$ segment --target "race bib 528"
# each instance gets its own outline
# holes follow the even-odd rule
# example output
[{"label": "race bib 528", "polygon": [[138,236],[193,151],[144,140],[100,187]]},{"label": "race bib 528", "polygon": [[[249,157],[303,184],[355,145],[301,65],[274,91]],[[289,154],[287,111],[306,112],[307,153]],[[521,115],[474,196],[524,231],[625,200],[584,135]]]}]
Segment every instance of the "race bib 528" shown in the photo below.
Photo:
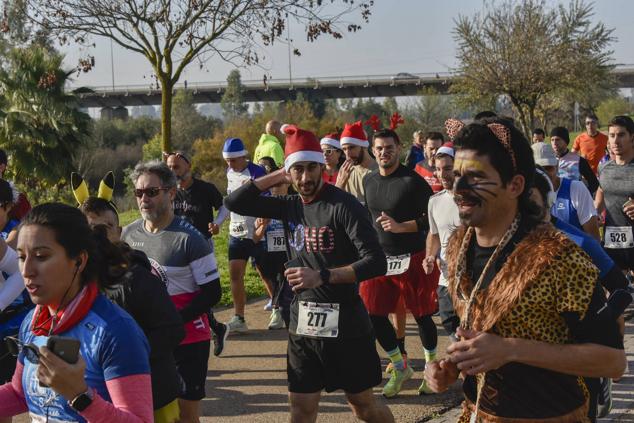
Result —
[{"label": "race bib 528", "polygon": [[634,248],[634,243],[633,228],[630,226],[608,226],[605,228],[604,245],[605,248],[614,249],[625,249]]}]

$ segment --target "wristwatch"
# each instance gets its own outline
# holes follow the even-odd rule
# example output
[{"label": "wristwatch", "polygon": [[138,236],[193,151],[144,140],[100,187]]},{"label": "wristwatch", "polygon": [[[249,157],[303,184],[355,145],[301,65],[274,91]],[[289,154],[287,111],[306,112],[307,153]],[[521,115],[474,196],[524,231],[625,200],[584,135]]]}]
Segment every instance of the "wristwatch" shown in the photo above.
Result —
[{"label": "wristwatch", "polygon": [[328,285],[330,282],[330,277],[331,273],[330,270],[326,269],[322,269],[320,272],[320,277],[323,283],[323,285]]},{"label": "wristwatch", "polygon": [[90,387],[87,391],[76,396],[76,397],[67,403],[73,409],[78,412],[82,412],[88,408],[92,404],[93,400],[93,393]]}]

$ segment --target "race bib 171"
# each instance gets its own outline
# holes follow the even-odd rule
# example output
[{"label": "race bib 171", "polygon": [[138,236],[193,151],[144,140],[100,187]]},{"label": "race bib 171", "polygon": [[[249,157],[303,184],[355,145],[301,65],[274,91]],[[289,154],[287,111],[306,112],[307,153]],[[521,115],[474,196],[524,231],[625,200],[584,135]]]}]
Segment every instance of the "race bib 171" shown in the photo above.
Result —
[{"label": "race bib 171", "polygon": [[386,276],[399,275],[407,271],[409,267],[411,258],[411,254],[405,254],[398,256],[387,256],[387,271]]}]

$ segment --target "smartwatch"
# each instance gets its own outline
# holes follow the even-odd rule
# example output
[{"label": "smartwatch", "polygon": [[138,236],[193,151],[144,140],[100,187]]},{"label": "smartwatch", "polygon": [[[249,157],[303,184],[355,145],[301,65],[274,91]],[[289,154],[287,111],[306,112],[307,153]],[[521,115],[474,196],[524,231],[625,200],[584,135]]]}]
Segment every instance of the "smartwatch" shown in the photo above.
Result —
[{"label": "smartwatch", "polygon": [[90,387],[86,392],[80,394],[70,401],[68,403],[69,406],[76,411],[81,413],[85,410],[92,404],[93,400],[93,392]]},{"label": "smartwatch", "polygon": [[330,277],[331,273],[330,270],[326,269],[322,269],[320,272],[320,277],[323,283],[323,285],[328,285],[330,282]]}]

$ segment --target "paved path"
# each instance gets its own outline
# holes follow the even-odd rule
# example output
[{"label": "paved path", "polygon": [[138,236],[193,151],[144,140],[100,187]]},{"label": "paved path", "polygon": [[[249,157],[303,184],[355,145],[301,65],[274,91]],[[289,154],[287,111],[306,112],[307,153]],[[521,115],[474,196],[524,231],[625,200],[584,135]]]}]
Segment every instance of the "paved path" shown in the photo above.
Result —
[{"label": "paved path", "polygon": [[[207,387],[207,399],[203,400],[203,422],[252,423],[264,422],[269,423],[286,422],[288,418],[287,390],[285,369],[286,331],[270,331],[266,329],[269,313],[262,310],[264,301],[256,301],[247,306],[246,318],[251,330],[247,335],[230,335],[224,354],[220,358],[210,357]],[[386,401],[380,394],[380,389],[376,388],[377,399],[388,404],[398,422],[412,423],[426,421],[437,423],[455,421],[456,407],[461,398],[458,383],[446,394],[419,397],[416,392],[422,376],[421,370],[424,364],[415,322],[410,317],[407,327],[407,347],[415,373],[413,380],[409,381],[400,396]],[[626,348],[629,365],[629,371],[618,384],[614,384],[614,409],[609,419],[600,420],[604,422],[634,422],[634,320],[630,319],[626,326]],[[355,422],[342,393],[336,392],[332,394],[323,394],[318,422],[324,423]],[[447,345],[447,338],[439,327],[439,351],[444,351]],[[232,309],[217,313],[218,320],[225,321],[231,317]],[[29,420],[24,416],[14,419],[16,423],[25,423]]]}]

